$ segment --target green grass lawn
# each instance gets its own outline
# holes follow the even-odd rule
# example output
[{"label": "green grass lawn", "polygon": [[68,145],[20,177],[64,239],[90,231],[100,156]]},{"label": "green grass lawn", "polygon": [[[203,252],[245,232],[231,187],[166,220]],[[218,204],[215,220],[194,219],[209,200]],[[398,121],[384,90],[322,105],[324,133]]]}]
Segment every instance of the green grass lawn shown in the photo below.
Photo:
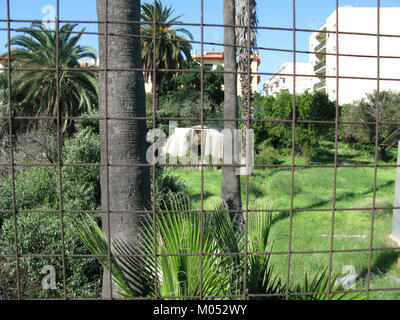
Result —
[{"label": "green grass lawn", "polygon": [[[375,171],[373,167],[337,168],[335,208],[347,208],[351,210],[337,211],[333,214],[334,184],[334,168],[319,167],[303,168],[295,168],[293,195],[293,209],[303,209],[292,214],[292,233],[291,251],[316,251],[364,249],[360,252],[333,252],[332,257],[333,272],[341,273],[343,266],[352,265],[361,277],[356,289],[366,289],[366,284],[370,254],[369,250],[371,241],[374,249],[398,246],[389,239],[392,222],[392,210],[356,210],[360,208],[373,208]],[[263,209],[274,209],[271,234],[273,241],[273,251],[286,254],[274,254],[271,259],[277,273],[285,282],[287,278],[290,225],[291,189],[291,168],[270,168],[266,169],[256,169],[250,178],[248,190],[245,176],[241,178],[242,196],[244,207],[247,194],[251,208]],[[400,288],[400,270],[395,268],[400,252],[395,250],[373,250],[371,256],[371,275],[370,288]],[[297,284],[303,281],[305,273],[312,274],[328,265],[330,257],[329,253],[320,253],[297,253],[290,256],[290,283]],[[377,168],[375,207],[393,207],[395,172],[395,168]],[[219,203],[221,191],[221,170],[206,168],[204,172],[204,209],[209,210]],[[201,208],[201,173],[200,169],[175,168],[170,171],[183,178],[187,185],[194,208]],[[338,164],[373,164],[373,156],[362,155],[343,144],[339,144]],[[310,164],[334,164],[334,144],[325,142],[321,146],[318,160]],[[389,290],[373,293],[373,299],[400,299],[400,290]],[[291,164],[291,157],[282,157],[281,164]],[[296,157],[295,164],[304,164],[304,159]],[[332,222],[334,237],[331,244]],[[372,217],[375,221],[372,227]],[[310,211],[316,209],[323,211]]]}]

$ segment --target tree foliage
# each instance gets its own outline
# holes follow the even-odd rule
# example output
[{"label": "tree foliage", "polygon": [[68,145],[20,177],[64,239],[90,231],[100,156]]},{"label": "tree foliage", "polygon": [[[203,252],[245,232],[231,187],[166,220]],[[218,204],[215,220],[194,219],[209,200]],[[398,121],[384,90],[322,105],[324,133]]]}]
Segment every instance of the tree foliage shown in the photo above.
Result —
[{"label": "tree foliage", "polygon": [[[201,97],[201,66],[199,62],[194,60],[185,61],[184,69],[195,71],[193,72],[184,72],[176,74],[173,79],[161,82],[160,101],[164,100],[172,100],[178,103],[187,100],[198,101]],[[210,105],[212,109],[211,112],[215,112],[221,105],[224,99],[224,93],[222,89],[224,81],[223,72],[223,66],[218,66],[216,72],[206,72],[204,75],[203,85],[204,83],[204,98]]]},{"label": "tree foliage", "polygon": [[[361,122],[365,125],[344,125],[341,131],[341,135],[344,140],[353,144],[355,148],[369,152],[374,152],[376,143],[376,121],[378,116],[380,122],[385,122],[400,123],[400,94],[392,91],[381,91],[378,98],[377,90],[373,92],[366,94],[365,98],[350,104],[342,106],[342,121],[347,122]],[[378,149],[381,159],[385,161],[389,159],[389,155],[385,150],[386,146],[381,144],[400,126],[396,125],[384,125],[380,124],[378,135]]]},{"label": "tree foliage", "polygon": [[[277,122],[257,122],[253,125],[255,132],[255,142],[256,146],[267,140],[269,145],[277,149],[292,148],[292,130],[293,110],[293,95],[286,91],[282,91],[276,97],[268,96],[264,98],[258,97],[256,100],[255,115],[255,119],[278,120]],[[322,93],[316,92],[311,93],[307,91],[305,93],[296,95],[296,120],[317,121],[334,121],[336,113],[336,106],[334,102],[330,101],[327,95]],[[318,142],[322,137],[328,137],[332,133],[333,127],[329,129],[327,124],[296,122],[295,133],[295,151],[307,157],[312,158],[315,154]],[[280,123],[279,120],[285,120]]]}]

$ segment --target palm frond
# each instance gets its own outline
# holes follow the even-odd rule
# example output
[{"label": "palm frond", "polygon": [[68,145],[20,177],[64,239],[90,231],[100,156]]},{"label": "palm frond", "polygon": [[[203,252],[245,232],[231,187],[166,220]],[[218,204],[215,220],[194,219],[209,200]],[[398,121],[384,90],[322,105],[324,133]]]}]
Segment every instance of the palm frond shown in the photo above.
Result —
[{"label": "palm frond", "polygon": [[[108,255],[109,251],[109,245],[100,228],[92,218],[88,215],[80,215],[74,222],[74,227],[82,242],[91,254],[98,256],[96,258],[104,268],[109,269]],[[112,278],[117,284],[120,291],[118,292],[121,297],[133,297],[140,296],[140,292],[131,287],[117,258],[111,253],[110,259]]]},{"label": "palm frond", "polygon": [[[293,294],[293,299],[298,300],[328,300],[328,290],[329,292],[329,300],[365,300],[362,296],[362,292],[341,292],[344,291],[350,291],[351,289],[343,290],[341,283],[335,284],[339,274],[332,274],[329,285],[329,277],[328,266],[327,268],[317,271],[310,282],[306,273],[305,276],[303,285],[297,285],[294,290],[291,290]],[[302,295],[295,295],[300,293],[304,293]]]}]

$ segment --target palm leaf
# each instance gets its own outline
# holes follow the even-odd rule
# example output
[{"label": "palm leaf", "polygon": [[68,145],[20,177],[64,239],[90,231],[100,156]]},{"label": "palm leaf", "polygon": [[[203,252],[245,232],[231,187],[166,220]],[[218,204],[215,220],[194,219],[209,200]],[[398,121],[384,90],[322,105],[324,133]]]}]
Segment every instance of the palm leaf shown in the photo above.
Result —
[{"label": "palm leaf", "polygon": [[[336,279],[338,278],[338,274],[333,274],[330,280],[330,284],[328,285],[329,281],[329,277],[328,266],[325,269],[317,271],[314,276],[310,283],[306,273],[305,276],[303,286],[299,285],[292,291],[293,295],[293,299],[298,300],[328,300],[328,290],[330,293],[329,300],[363,300],[362,292],[340,292],[343,291],[349,291],[351,289],[343,290],[341,283],[335,285]],[[296,293],[306,293],[303,295],[296,295]]]},{"label": "palm leaf", "polygon": [[[141,279],[142,274],[136,259],[132,258],[118,259],[113,254],[113,250],[111,250],[110,260],[112,277],[119,289],[118,294],[122,297],[141,297],[145,293],[143,283],[147,283]],[[109,262],[108,257],[109,249],[109,245],[101,230],[96,223],[89,215],[81,215],[74,220],[74,228],[85,246],[92,254],[97,256],[96,258],[103,267],[109,270]],[[116,247],[117,254],[133,254],[135,253],[122,242],[117,242]]]}]

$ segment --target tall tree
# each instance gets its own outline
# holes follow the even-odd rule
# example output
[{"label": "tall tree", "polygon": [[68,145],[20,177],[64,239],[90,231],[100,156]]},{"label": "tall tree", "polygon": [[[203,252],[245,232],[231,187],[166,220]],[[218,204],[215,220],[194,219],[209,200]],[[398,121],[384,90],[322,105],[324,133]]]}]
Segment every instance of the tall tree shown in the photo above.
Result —
[{"label": "tall tree", "polygon": [[[110,164],[115,166],[102,167],[101,176],[102,206],[103,210],[102,225],[106,238],[111,237],[111,248],[119,241],[134,249],[139,247],[140,227],[144,220],[144,215],[136,213],[122,213],[126,211],[142,211],[149,208],[150,178],[148,167],[142,166],[129,167],[125,164],[146,164],[146,122],[142,120],[117,120],[100,121],[101,154],[102,164]],[[139,71],[112,71],[112,69],[142,69],[140,38],[135,36],[140,35],[140,25],[133,23],[100,23],[99,28],[100,67],[99,88],[99,111],[101,119],[107,116],[113,118],[130,117],[145,117],[145,94],[143,73]],[[102,22],[107,21],[140,21],[140,0],[97,0],[98,21]],[[103,281],[103,297],[110,297],[109,273],[105,270]],[[134,35],[130,38],[117,35]]]},{"label": "tall tree", "polygon": [[[235,25],[235,0],[224,0],[224,25],[228,25],[224,27],[224,69],[226,73],[224,73],[224,119],[238,119],[237,83],[236,48],[235,50],[236,36],[235,28],[231,26]],[[230,166],[222,167],[222,175],[221,198],[222,202],[226,205],[229,210],[242,210],[240,182],[240,177],[237,173],[237,168]],[[226,152],[229,144],[234,147],[234,141],[235,129],[238,129],[238,121],[224,121],[224,128],[232,134],[224,136],[224,163],[227,163]],[[239,212],[237,213],[231,213],[231,217],[235,220],[235,226],[241,225],[243,214]],[[235,158],[237,155],[232,154],[233,163],[235,163]],[[235,154],[238,150],[232,150]]]},{"label": "tall tree", "polygon": [[[154,1],[150,0],[150,2],[142,5],[142,20],[147,23],[142,26],[141,35],[142,33],[142,49],[143,67],[146,69],[179,69],[183,67],[185,60],[191,60],[191,51],[192,47],[186,37],[193,41],[193,35],[187,30],[183,28],[172,28],[173,25],[179,22],[178,19],[182,16],[172,17],[173,12],[172,7],[163,7],[159,0],[155,1],[155,9],[154,6]],[[156,93],[158,94],[160,83],[164,80],[169,80],[174,76],[175,72],[156,72]],[[146,71],[145,73],[148,79],[153,75],[152,71]],[[156,38],[156,45],[154,45],[154,33]],[[153,58],[154,54],[156,55],[155,60],[155,66]],[[156,23],[154,27],[154,20]]]},{"label": "tall tree", "polygon": [[[56,115],[59,107],[61,117],[78,116],[97,104],[97,78],[94,73],[88,70],[82,71],[61,70],[59,76],[59,96],[56,100],[56,87],[57,77],[54,71],[48,69],[56,68],[56,31],[47,29],[42,23],[34,22],[30,28],[19,29],[23,34],[13,37],[9,44],[15,46],[11,51],[12,64],[17,67],[34,68],[42,68],[46,70],[27,70],[19,72],[12,83],[12,97],[13,103],[21,103],[25,106],[24,115]],[[58,36],[58,60],[60,69],[70,69],[79,67],[79,60],[83,58],[97,59],[94,49],[78,44],[82,34],[72,35],[77,24],[65,24],[60,28]],[[65,120],[63,126],[63,132],[73,122]],[[8,58],[5,54],[2,59],[7,60]]]},{"label": "tall tree", "polygon": [[[253,114],[252,105],[252,94],[251,90],[252,76],[249,77],[249,71],[251,71],[251,64],[253,60],[257,58],[251,47],[256,46],[256,29],[252,28],[258,24],[258,21],[256,11],[256,0],[236,0],[236,26],[242,26],[236,29],[237,58],[238,70],[241,72],[240,77],[242,103],[241,107],[242,127],[242,156],[246,156],[246,129],[250,129],[250,127],[248,119],[252,119]],[[249,50],[249,44],[250,46],[250,53]]]}]

